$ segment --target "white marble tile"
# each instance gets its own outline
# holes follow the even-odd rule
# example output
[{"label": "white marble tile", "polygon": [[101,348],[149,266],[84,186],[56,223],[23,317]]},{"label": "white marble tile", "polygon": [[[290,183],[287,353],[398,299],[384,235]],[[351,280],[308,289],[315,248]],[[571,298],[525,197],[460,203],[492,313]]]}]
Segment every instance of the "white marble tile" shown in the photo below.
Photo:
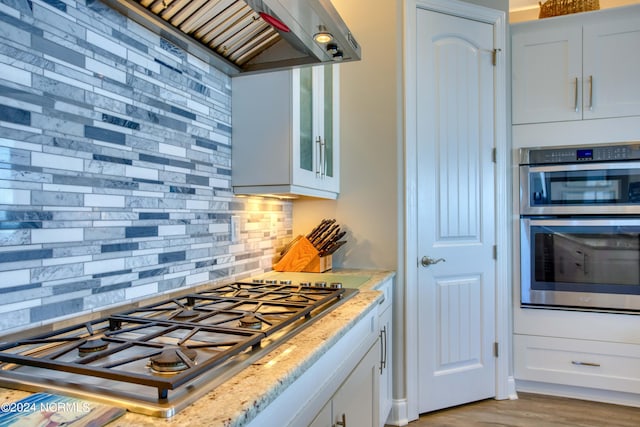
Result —
[{"label": "white marble tile", "polygon": [[230,224],[226,223],[211,223],[213,224],[209,224],[209,232],[212,233],[221,233],[230,232]]},{"label": "white marble tile", "polygon": [[184,225],[162,225],[158,226],[158,234],[159,236],[182,235],[186,234],[186,226]]},{"label": "white marble tile", "polygon": [[154,180],[158,180],[158,170],[156,169],[147,168],[134,166],[125,166],[125,174],[127,177],[147,179]]},{"label": "white marble tile", "polygon": [[[87,83],[82,82],[76,79],[71,78],[58,73],[52,72],[44,69],[44,76],[50,79],[58,81],[66,84],[75,88],[79,88],[83,89],[87,91],[92,91],[94,87]],[[55,61],[56,59],[47,55],[44,55],[46,59],[50,60]]]},{"label": "white marble tile", "polygon": [[[25,284],[28,284],[30,280],[30,271],[27,269],[20,270],[15,270],[0,272],[0,286],[1,288]],[[2,256],[0,253],[0,257]]]},{"label": "white marble tile", "polygon": [[31,87],[31,73],[25,70],[20,69],[7,64],[0,63],[0,74],[4,80],[8,80],[21,85]]},{"label": "white marble tile", "polygon": [[95,274],[108,272],[113,271],[124,270],[124,259],[120,258],[112,259],[98,261],[88,262],[84,264],[84,274]]},{"label": "white marble tile", "polygon": [[57,192],[61,192],[84,193],[90,193],[93,189],[92,187],[84,186],[80,186],[57,184],[48,184],[46,183],[41,186],[44,191]]},{"label": "white marble tile", "polygon": [[88,29],[86,33],[86,38],[88,42],[108,51],[123,58],[127,58],[127,48],[95,32]]},{"label": "white marble tile", "polygon": [[186,277],[186,284],[189,285],[193,285],[206,282],[209,280],[209,272],[202,272],[204,273],[194,274],[190,275]]},{"label": "white marble tile", "polygon": [[0,10],[8,15],[13,17],[16,18],[20,18],[20,12],[17,10],[8,6],[8,5],[1,3],[0,4]]},{"label": "white marble tile", "polygon": [[187,100],[187,104],[190,109],[198,112],[206,116],[210,115],[210,107],[208,106],[193,100]]},{"label": "white marble tile", "polygon": [[27,308],[35,307],[39,306],[43,303],[39,297],[35,299],[27,300],[19,302],[6,304],[0,304],[0,313],[7,313],[20,310]]},{"label": "white marble tile", "polygon": [[127,300],[136,299],[156,294],[158,291],[158,283],[151,283],[149,284],[143,285],[125,289],[125,296]]},{"label": "white marble tile", "polygon": [[60,257],[48,259],[42,259],[42,265],[45,266],[61,265],[71,263],[78,263],[87,262],[92,260],[92,255],[82,255],[84,256],[64,257]]},{"label": "white marble tile", "polygon": [[[153,254],[143,255],[130,256],[125,259],[125,268],[129,269],[132,268],[137,268],[156,265],[157,261],[157,254]],[[144,252],[146,251],[134,251],[135,255],[140,252]],[[152,249],[146,252],[154,252]]]},{"label": "white marble tile", "polygon": [[112,195],[96,194],[86,194],[84,198],[84,206],[101,207],[125,207],[125,197],[123,196]]},{"label": "white marble tile", "polygon": [[42,152],[42,145],[38,144],[29,143],[29,142],[20,141],[4,138],[0,138],[0,146],[12,148],[16,148],[31,151],[35,151]]},{"label": "white marble tile", "polygon": [[79,158],[75,158],[47,153],[33,152],[31,158],[32,166],[36,166],[48,168],[78,171],[83,171],[84,165],[84,160]]},{"label": "white marble tile", "polygon": [[226,180],[218,178],[212,177],[209,181],[210,183],[210,187],[223,188],[229,188],[231,187],[230,182],[229,180]]},{"label": "white marble tile", "polygon": [[145,68],[157,74],[160,72],[160,65],[148,57],[140,54],[132,50],[128,50],[127,55],[127,59],[132,62]]},{"label": "white marble tile", "polygon": [[82,241],[84,237],[84,228],[61,228],[59,229],[33,229],[31,233],[31,242],[36,244],[45,243],[54,243],[67,242]]},{"label": "white marble tile", "polygon": [[186,203],[186,208],[190,210],[208,210],[209,208],[209,203],[208,201],[198,200],[187,200]]},{"label": "white marble tile", "polygon": [[108,65],[102,62],[93,59],[89,57],[85,58],[86,67],[87,69],[102,76],[105,76],[122,83],[126,83],[127,75],[125,71],[119,70],[112,65]]},{"label": "white marble tile", "polygon": [[161,143],[160,143],[158,147],[160,153],[172,155],[179,157],[186,158],[186,150],[185,148],[169,144]]},{"label": "white marble tile", "polygon": [[27,190],[1,189],[0,190],[0,204],[7,205],[27,205],[31,203],[31,191]]}]

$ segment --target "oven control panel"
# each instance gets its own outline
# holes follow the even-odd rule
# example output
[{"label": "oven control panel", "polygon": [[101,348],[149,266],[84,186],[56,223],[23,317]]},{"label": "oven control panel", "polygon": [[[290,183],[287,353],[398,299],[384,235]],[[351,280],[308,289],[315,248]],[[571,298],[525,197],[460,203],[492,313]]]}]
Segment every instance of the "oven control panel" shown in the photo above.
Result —
[{"label": "oven control panel", "polygon": [[533,149],[529,148],[522,149],[520,155],[521,159],[520,164],[547,164],[570,163],[614,161],[640,160],[640,142],[628,144],[619,144],[581,147],[581,146],[567,147],[537,148]]}]

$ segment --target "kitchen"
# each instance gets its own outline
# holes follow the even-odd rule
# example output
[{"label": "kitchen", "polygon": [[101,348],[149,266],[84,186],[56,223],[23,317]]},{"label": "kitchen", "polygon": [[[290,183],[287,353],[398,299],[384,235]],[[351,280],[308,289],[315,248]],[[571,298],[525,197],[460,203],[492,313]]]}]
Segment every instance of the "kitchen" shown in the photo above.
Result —
[{"label": "kitchen", "polygon": [[[58,318],[71,320],[78,312],[114,305],[204,281],[253,275],[269,269],[276,251],[295,235],[308,232],[321,216],[337,218],[350,228],[349,244],[335,254],[335,264],[347,268],[370,268],[397,271],[394,301],[404,301],[404,279],[402,183],[400,179],[403,161],[402,74],[402,3],[385,2],[373,10],[354,1],[333,2],[363,46],[363,61],[346,64],[340,69],[341,97],[342,122],[341,188],[339,201],[232,198],[230,183],[231,122],[230,103],[232,79],[167,44],[158,47],[158,40],[136,25],[124,24],[122,17],[98,2],[87,2],[87,6],[58,2],[36,2],[32,10],[27,2],[3,2],[3,40],[2,74],[13,76],[3,87],[3,104],[10,107],[11,120],[3,120],[3,151],[19,177],[17,187],[2,192],[20,207],[21,217],[9,216],[2,220],[22,225],[3,229],[3,242],[11,268],[2,271],[4,281],[18,287],[7,292],[0,323],[5,333]],[[400,349],[395,360],[395,398],[406,397],[404,358]],[[153,237],[154,243],[115,247],[116,243],[95,244],[103,240]],[[240,218],[240,240],[230,243],[229,226],[232,215]],[[72,48],[77,36],[87,33],[79,56]],[[114,149],[123,138],[134,142],[135,150]],[[48,220],[65,231],[58,233],[37,226]],[[65,165],[66,172],[42,172],[56,163]],[[474,2],[506,10],[506,2]],[[395,307],[395,324],[402,324],[402,305]],[[28,244],[19,259],[9,257],[19,246]],[[47,23],[41,30],[32,22],[45,14]],[[143,139],[136,135],[137,125],[150,132]],[[28,206],[54,206],[42,214]],[[48,56],[30,54],[29,36],[33,47]],[[82,145],[90,137],[101,150]],[[102,175],[129,177],[125,180],[105,180]],[[404,347],[399,333],[394,344],[397,349]],[[361,10],[367,10],[367,20],[358,19]],[[165,188],[159,182],[183,183]],[[108,256],[117,249],[123,254],[119,257]],[[56,247],[56,255],[41,248]],[[25,152],[38,152],[29,161]],[[57,147],[42,152],[37,146]],[[60,206],[75,206],[71,213]],[[83,204],[77,197],[86,193]],[[13,140],[22,141],[13,149]]]}]

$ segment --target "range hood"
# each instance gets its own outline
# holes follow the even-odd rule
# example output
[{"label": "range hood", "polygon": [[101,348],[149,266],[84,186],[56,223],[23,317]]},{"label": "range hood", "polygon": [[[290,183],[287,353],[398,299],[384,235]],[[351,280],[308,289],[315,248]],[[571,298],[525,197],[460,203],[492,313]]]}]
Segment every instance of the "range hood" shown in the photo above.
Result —
[{"label": "range hood", "polygon": [[[106,4],[164,38],[232,76],[244,73],[250,73],[330,62],[360,60],[361,50],[356,40],[329,0],[104,0]],[[328,33],[329,39],[319,43],[314,36]]]}]

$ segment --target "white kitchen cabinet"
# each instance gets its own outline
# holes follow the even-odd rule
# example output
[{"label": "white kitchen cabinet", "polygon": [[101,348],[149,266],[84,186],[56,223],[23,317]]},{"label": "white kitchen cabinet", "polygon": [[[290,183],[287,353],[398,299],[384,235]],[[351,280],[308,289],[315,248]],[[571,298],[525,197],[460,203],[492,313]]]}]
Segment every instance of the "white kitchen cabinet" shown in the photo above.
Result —
[{"label": "white kitchen cabinet", "polygon": [[379,342],[380,354],[378,365],[378,373],[380,377],[379,388],[379,426],[383,427],[390,413],[393,403],[393,360],[392,356],[393,352],[393,314],[392,310],[393,302],[393,281],[390,279],[375,288],[383,292],[384,297],[378,309],[379,313],[379,318],[380,338]]},{"label": "white kitchen cabinet", "polygon": [[640,86],[637,80],[637,71],[640,67],[640,5],[563,16],[513,25],[511,29],[512,39],[512,92],[513,124],[520,124],[554,122],[636,116],[640,116]]},{"label": "white kitchen cabinet", "polygon": [[328,427],[326,426],[334,427],[332,423],[333,415],[333,410],[332,406],[333,404],[332,400],[325,405],[308,427]]},{"label": "white kitchen cabinet", "polygon": [[534,309],[518,307],[520,296],[517,291],[514,295],[514,333],[513,346],[514,376],[518,391],[567,396],[574,398],[637,406],[640,401],[640,332],[637,315],[586,311]]},{"label": "white kitchen cabinet", "polygon": [[[252,427],[275,427],[323,426],[328,425],[333,427],[332,420],[336,396],[345,401],[346,406],[338,406],[337,410],[344,412],[347,417],[354,422],[348,426],[375,426],[378,422],[379,373],[378,368],[379,355],[378,334],[379,328],[377,307],[373,307],[365,313],[334,343],[293,382],[286,387],[268,406],[264,407],[248,425]],[[355,423],[360,418],[372,421],[362,424]],[[352,392],[341,394],[342,387]],[[327,418],[320,415],[331,413],[331,417]],[[355,399],[353,404],[346,400]],[[357,393],[352,390],[358,388]],[[294,346],[291,351],[296,351]]]},{"label": "white kitchen cabinet", "polygon": [[514,357],[516,378],[524,380],[630,393],[640,393],[640,344],[620,343],[552,337],[521,335],[514,335]]},{"label": "white kitchen cabinet", "polygon": [[310,425],[310,427],[342,427],[373,426],[378,424],[378,407],[377,403],[379,374],[378,367],[378,346],[373,345],[354,370],[336,392],[332,398],[322,409]]},{"label": "white kitchen cabinet", "polygon": [[286,196],[308,196],[335,199],[339,192],[339,65],[320,65],[310,67],[237,77],[232,80],[232,185],[235,194],[272,194]]}]

